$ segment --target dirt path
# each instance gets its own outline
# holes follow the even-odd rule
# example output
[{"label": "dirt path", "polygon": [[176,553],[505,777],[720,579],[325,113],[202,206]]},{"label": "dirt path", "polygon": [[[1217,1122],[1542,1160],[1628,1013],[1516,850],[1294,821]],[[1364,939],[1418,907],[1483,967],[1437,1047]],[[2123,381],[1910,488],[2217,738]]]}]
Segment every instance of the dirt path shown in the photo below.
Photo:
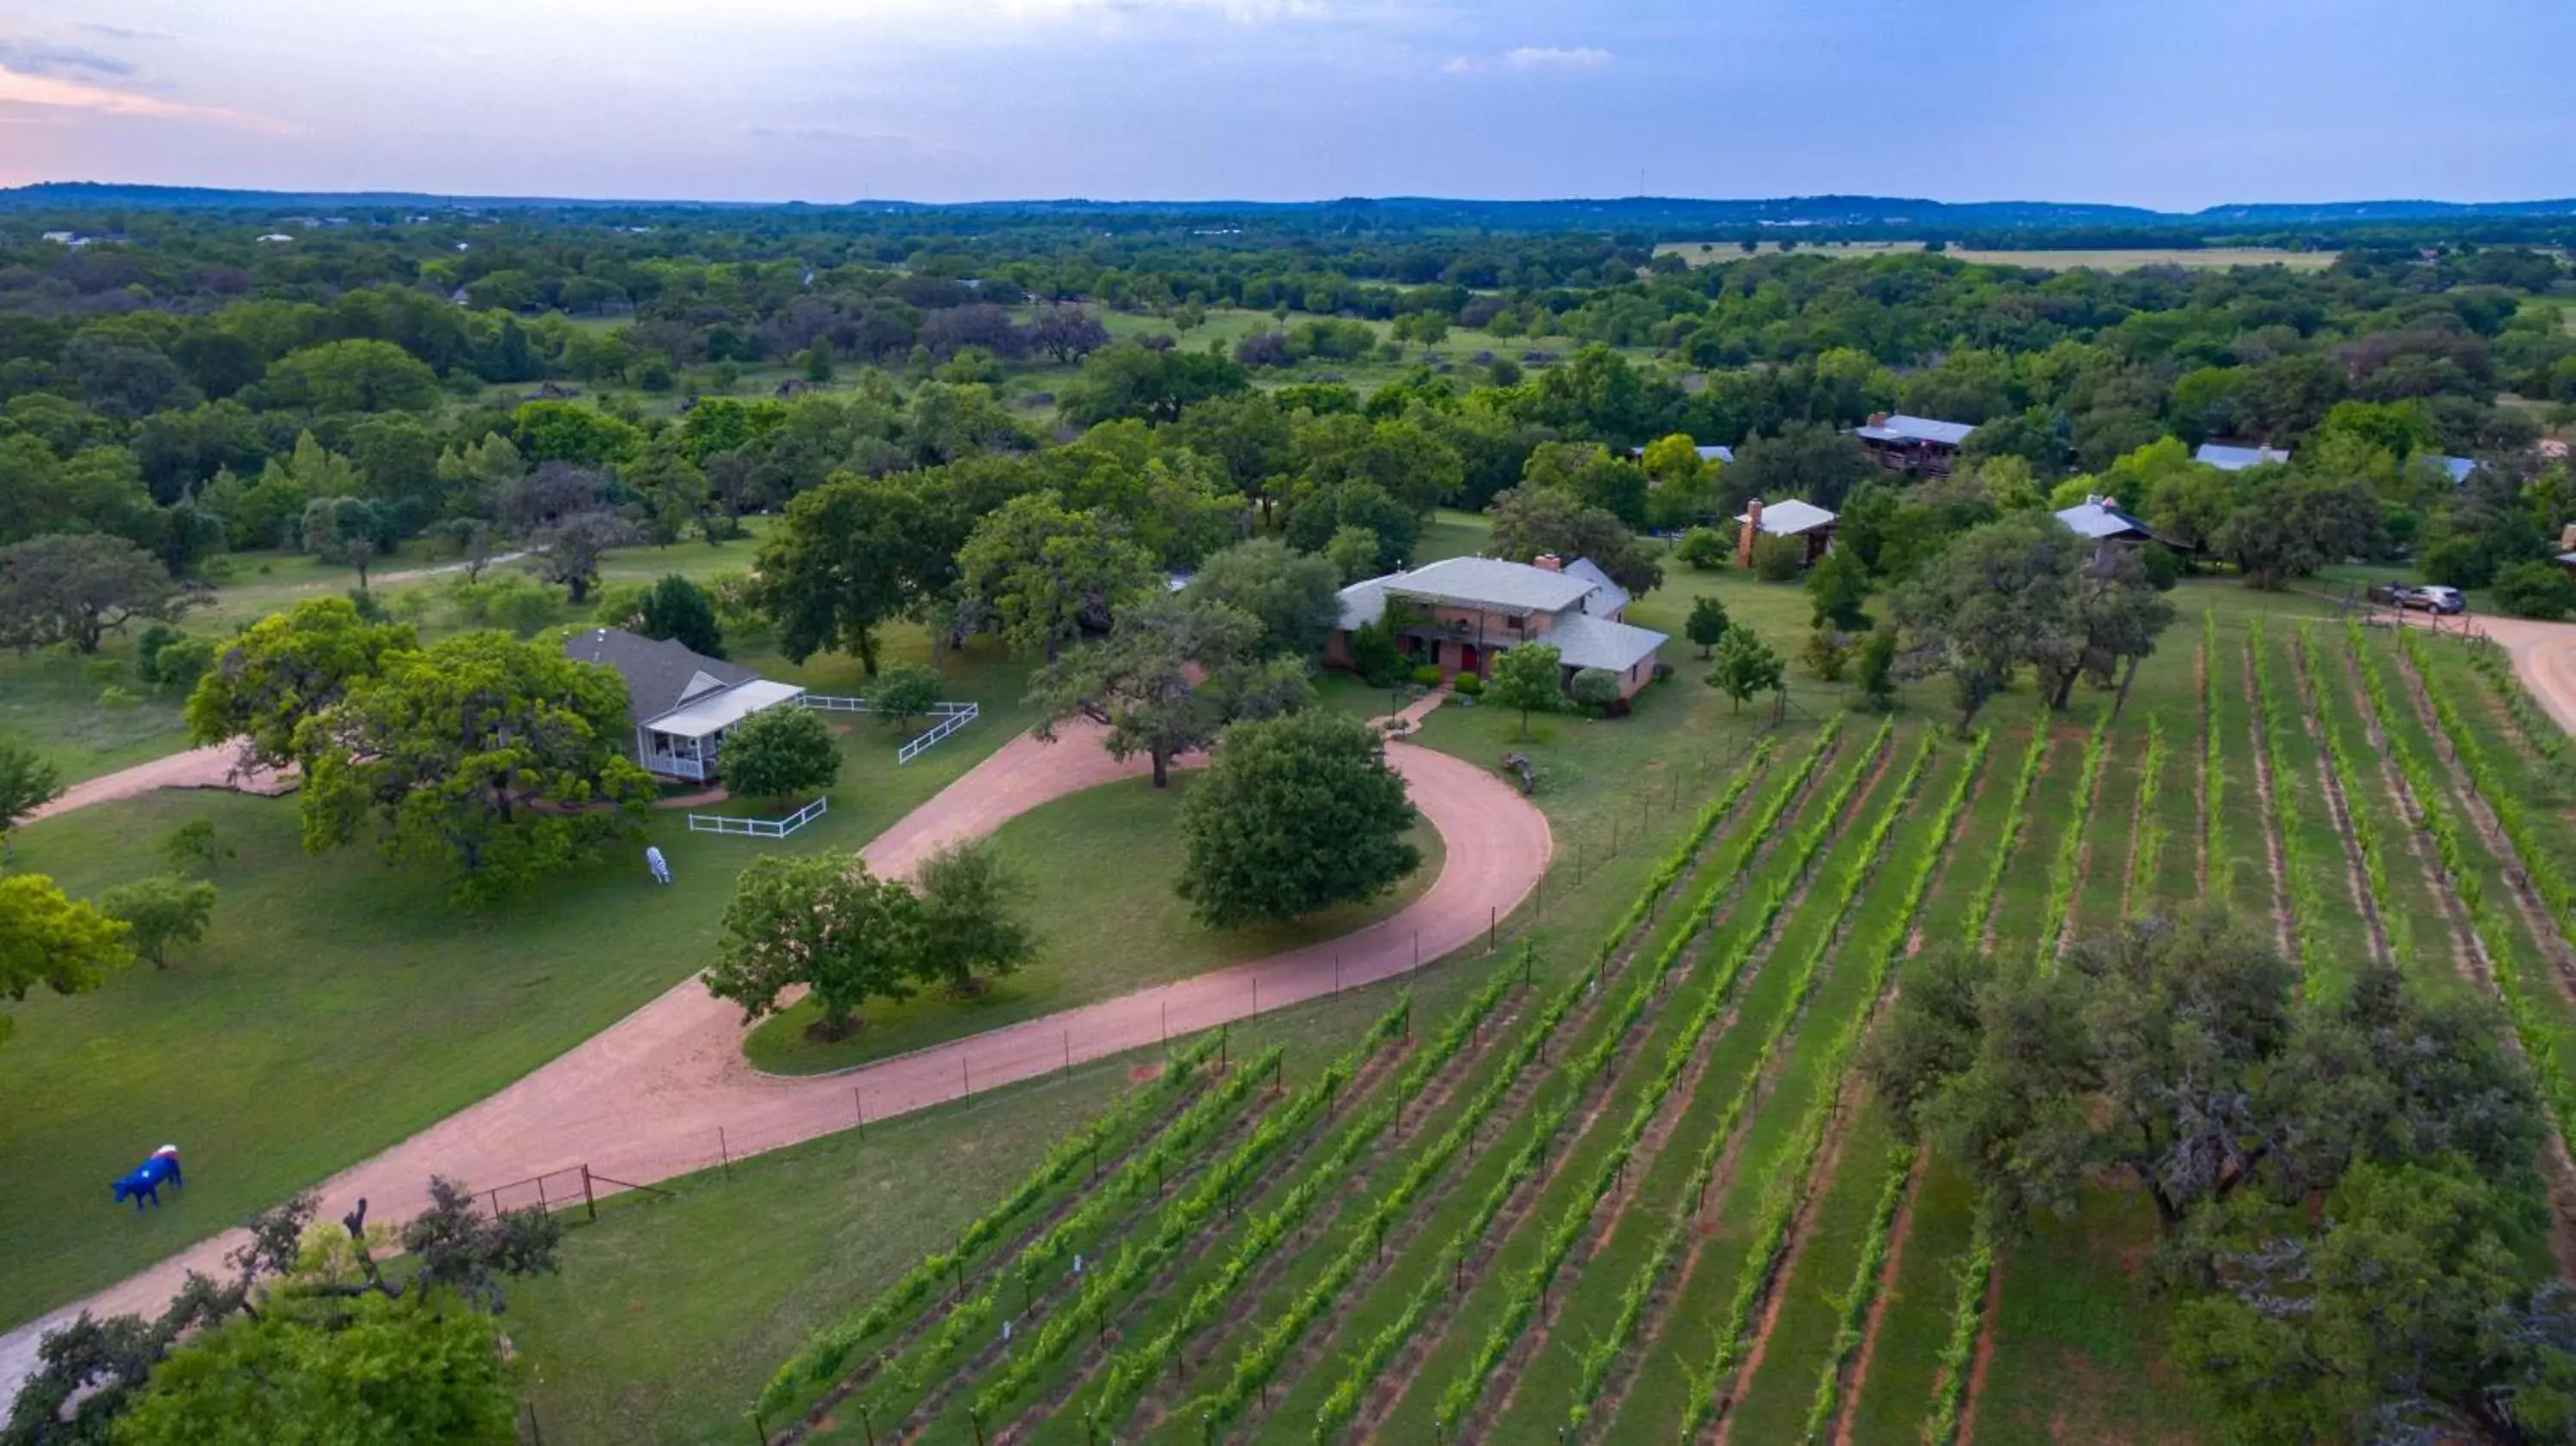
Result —
[{"label": "dirt path", "polygon": [[[1501,778],[1444,753],[1393,743],[1387,754],[1446,850],[1440,873],[1427,892],[1388,919],[1344,937],[831,1074],[791,1079],[758,1073],[741,1056],[742,1015],[692,978],[517,1082],[321,1184],[326,1218],[366,1196],[376,1219],[403,1220],[426,1204],[425,1185],[433,1171],[487,1188],[581,1165],[619,1181],[647,1184],[855,1126],[861,1101],[870,1120],[901,1114],[1276,1008],[1400,975],[1484,937],[1494,911],[1509,912],[1532,891],[1553,850],[1546,819]],[[904,875],[936,847],[984,834],[1040,803],[1146,771],[1145,759],[1114,762],[1099,745],[1099,730],[1066,728],[1052,746],[1021,735],[861,849],[879,875]],[[242,1236],[236,1230],[202,1243],[65,1309],[0,1336],[0,1399],[11,1397],[32,1366],[38,1337],[81,1310],[156,1313],[192,1268],[213,1273]]]},{"label": "dirt path", "polygon": [[2506,648],[2518,674],[2547,711],[2572,733],[2576,733],[2576,624],[2485,616],[2476,619],[2479,628]]},{"label": "dirt path", "polygon": [[268,795],[282,794],[296,787],[295,774],[260,771],[236,777],[235,767],[238,751],[226,743],[173,754],[71,785],[62,795],[33,811],[29,823],[88,806],[129,798],[160,789],[224,789]]}]

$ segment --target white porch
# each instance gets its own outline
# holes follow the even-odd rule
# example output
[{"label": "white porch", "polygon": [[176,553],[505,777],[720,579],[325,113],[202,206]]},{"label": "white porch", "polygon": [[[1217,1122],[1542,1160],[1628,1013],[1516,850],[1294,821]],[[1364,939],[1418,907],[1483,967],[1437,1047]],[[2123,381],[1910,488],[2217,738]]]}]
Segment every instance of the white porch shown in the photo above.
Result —
[{"label": "white porch", "polygon": [[716,777],[722,735],[727,728],[751,714],[802,697],[803,688],[782,682],[754,679],[638,725],[636,732],[637,762],[654,774],[704,783]]}]

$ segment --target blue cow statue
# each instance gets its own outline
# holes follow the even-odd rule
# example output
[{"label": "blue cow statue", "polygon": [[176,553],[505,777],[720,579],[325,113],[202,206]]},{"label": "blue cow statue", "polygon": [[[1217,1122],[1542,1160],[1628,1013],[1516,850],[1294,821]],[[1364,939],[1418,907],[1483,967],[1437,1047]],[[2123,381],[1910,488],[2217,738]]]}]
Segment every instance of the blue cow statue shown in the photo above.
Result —
[{"label": "blue cow statue", "polygon": [[156,1210],[160,1204],[158,1189],[164,1183],[185,1188],[176,1146],[164,1145],[134,1171],[113,1183],[113,1198],[117,1203],[132,1199],[138,1213],[148,1197]]}]

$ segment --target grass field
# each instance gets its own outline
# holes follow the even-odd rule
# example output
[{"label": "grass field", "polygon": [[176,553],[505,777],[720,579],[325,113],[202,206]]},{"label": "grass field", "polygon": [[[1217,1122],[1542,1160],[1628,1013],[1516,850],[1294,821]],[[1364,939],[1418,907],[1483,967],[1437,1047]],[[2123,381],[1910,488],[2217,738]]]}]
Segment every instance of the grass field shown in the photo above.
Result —
[{"label": "grass field", "polygon": [[[0,654],[0,739],[38,750],[70,784],[189,747],[182,715],[185,692],[146,685],[135,672],[134,632],[111,634],[94,657],[54,648],[28,654]],[[191,635],[220,636],[305,598],[344,595],[357,585],[355,569],[297,554],[254,552],[228,557],[229,575],[214,589],[212,605],[188,611],[178,625]],[[717,573],[748,571],[769,518],[745,519],[750,536],[714,548],[698,543],[616,550],[602,560],[603,583],[646,582],[673,571],[700,581]],[[457,579],[453,560],[416,541],[372,568],[375,592],[397,610],[416,597],[423,636],[431,639],[462,627],[443,595]],[[778,669],[784,660],[759,656],[762,638],[743,639],[755,665]],[[589,610],[558,608],[555,622],[583,621]],[[405,581],[403,573],[428,572]]]},{"label": "grass field", "polygon": [[[1864,1442],[1914,1440],[1957,1394],[1941,1364],[1977,1232],[1975,1198],[1949,1165],[1895,1149],[1889,1120],[1848,1068],[1917,934],[2036,954],[2049,939],[2224,890],[2240,910],[2281,915],[2313,972],[2383,947],[2434,988],[2483,989],[2458,967],[2473,934],[2532,1040],[2576,1040],[2576,1010],[2544,962],[2566,948],[2545,916],[2457,909],[2410,810],[2427,801],[2459,816],[2457,869],[2505,901],[2510,873],[2570,856],[2576,788],[2450,640],[2348,639],[2320,599],[2195,578],[2121,717],[2091,740],[2103,696],[2085,689],[2068,718],[2038,718],[2026,687],[1990,706],[1982,745],[1951,736],[1937,683],[1914,685],[1889,728],[1793,667],[1785,727],[1708,689],[1686,643],[1630,718],[1596,721],[1449,706],[1417,738],[1485,767],[1507,749],[1532,756],[1559,852],[1539,901],[1512,922],[1531,949],[1448,961],[1414,979],[1405,1038],[1369,1032],[1397,994],[1385,987],[1270,1015],[1234,1033],[1236,1060],[1284,1047],[1277,1084],[1214,1082],[1124,1135],[1100,1169],[1013,1196],[1012,1185],[1137,1091],[1152,1053],[682,1181],[676,1199],[619,1202],[569,1237],[565,1275],[516,1292],[511,1316],[549,1441],[727,1440],[810,1413],[814,1439],[1117,1441],[1558,1440],[1797,1439],[1815,1422]],[[701,963],[739,843],[663,835],[682,883],[655,895],[612,865],[568,879],[557,898],[458,926],[432,881],[395,876],[361,853],[308,861],[296,850],[291,802],[161,796],[30,827],[21,856],[83,891],[152,870],[151,844],[186,818],[212,815],[237,846],[213,939],[169,972],[140,971],[89,997],[24,1004],[7,1057],[26,1084],[0,1138],[7,1159],[54,1162],[0,1198],[2,1316],[24,1316],[151,1259],[520,1075]],[[2161,1308],[2137,1272],[2154,1227],[2118,1180],[2103,1180],[2075,1221],[1996,1242],[1991,1309],[1968,1305],[1994,1363],[1968,1407],[1978,1441],[2206,1439],[2166,1359]],[[1183,935],[1161,886],[1105,897],[1153,848],[1168,799],[1131,786],[1064,801],[1003,830],[1050,923],[1049,955],[1019,1002],[921,1003],[965,1027],[1237,957],[1230,943]],[[1019,727],[1020,666],[978,655],[951,665],[991,725],[898,772],[872,730],[850,735],[853,769],[810,847],[859,842]],[[193,1201],[101,1229],[95,1190],[135,1146],[176,1131],[208,1165]],[[1703,593],[1784,645],[1805,628],[1799,589],[1677,568],[1631,617],[1671,633]],[[911,1288],[912,1271],[1005,1197],[1023,1201],[956,1264],[957,1287]],[[898,1287],[898,1305],[825,1358],[800,1348]],[[1424,556],[1474,550],[1481,522],[1443,513]],[[860,1053],[948,1027],[887,1015]],[[1851,1341],[1840,1304],[1857,1286],[1886,1304]],[[1325,705],[1376,713],[1384,695],[1335,682]],[[2522,800],[2502,834],[2467,826],[2496,797]],[[847,666],[821,659],[800,678],[831,686]]]},{"label": "grass field", "polygon": [[[1410,1046],[1361,1033],[1369,1011],[1340,1000],[1329,1028],[1288,1011],[1289,1077],[1133,1147],[1163,1164],[1156,1179],[1036,1191],[956,1267],[965,1290],[934,1289],[790,1365],[759,1400],[769,1430],[803,1414],[813,1440],[1149,1441],[1831,1439],[1914,1441],[1958,1397],[1980,1442],[2211,1439],[2167,1358],[2162,1306],[2141,1277],[2154,1215],[2119,1179],[2102,1179],[2073,1219],[2002,1237],[1967,1314],[1994,1360],[1972,1398],[1941,1364],[1976,1231],[1976,1200],[1950,1165],[1896,1146],[1886,1114],[1849,1070],[1916,933],[2035,953],[2134,909],[2190,904],[2212,824],[2239,909],[2281,915],[2318,987],[2381,947],[2437,990],[2479,988],[2456,967],[2466,929],[2501,957],[2537,961],[2564,947],[2549,920],[2498,907],[2472,920],[2445,905],[2440,869],[2403,829],[2411,769],[2463,817],[2491,792],[2525,797],[2514,838],[2461,829],[2462,865],[2506,899],[2502,870],[2558,856],[2570,839],[2568,782],[2449,643],[2349,637],[2316,600],[2196,582],[2120,719],[2095,733],[2103,697],[2083,692],[2070,718],[2036,720],[2026,691],[1992,705],[1981,744],[1955,739],[1923,700],[1891,722],[1839,712],[1831,690],[1801,682],[1788,726],[1770,737],[1688,676],[1649,692],[1626,721],[1539,720],[1530,745],[1563,850],[1520,984],[1515,954],[1433,970],[1418,981]],[[549,1435],[724,1440],[762,1394],[744,1337],[787,1338],[784,1320],[708,1329],[723,1366],[689,1378],[723,1400],[626,1415],[601,1381],[540,1390]],[[791,1314],[817,1326],[845,1320],[901,1263],[816,1224],[744,1252],[755,1275],[828,1253],[831,1281],[796,1279]],[[1637,612],[1658,627],[1702,590],[1774,632],[1804,600],[1727,574],[1679,574]],[[644,1289],[643,1227],[612,1218],[578,1247],[609,1300]],[[1477,760],[1519,744],[1503,710],[1442,708],[1420,741]],[[2498,972],[2526,1028],[2559,1034],[2576,1013],[2549,969]],[[544,1303],[521,1320],[540,1360],[596,1315]],[[710,1221],[747,1188],[710,1181],[653,1211]],[[1033,1166],[1044,1149],[998,1117],[979,1140]],[[1347,1076],[1329,1113],[1314,1104],[1315,1072],[1342,1050]],[[818,1171],[831,1192],[866,1177],[857,1151]],[[635,1369],[644,1343],[612,1358],[587,1345],[602,1370]]]},{"label": "grass field", "polygon": [[[2151,266],[2175,266],[2191,269],[2214,269],[2245,265],[2283,265],[2295,269],[2321,269],[2333,263],[2336,253],[2253,247],[2187,247],[2080,250],[1993,250],[1953,247],[1944,254],[1964,262],[2058,270],[2086,267],[2105,270],[2128,270]],[[1920,241],[1800,244],[1794,250],[1839,259],[1911,252],[1925,249]],[[1656,252],[1678,254],[1695,265],[1716,264],[1746,256],[1738,242],[1668,242],[1657,245]],[[1774,254],[1781,250],[1777,242],[1761,242],[1754,254]]]},{"label": "grass field", "polygon": [[[302,852],[295,800],[169,791],[50,818],[18,831],[16,867],[52,875],[77,895],[163,870],[158,843],[189,819],[210,818],[236,854],[211,875],[222,891],[208,938],[165,970],[139,968],[91,994],[65,999],[42,993],[9,1007],[17,1026],[4,1055],[17,1103],[0,1122],[0,1158],[47,1165],[14,1172],[0,1214],[13,1268],[0,1273],[0,1319],[17,1322],[159,1258],[496,1090],[703,967],[735,872],[764,844],[685,832],[677,814],[655,814],[649,836],[670,855],[678,885],[650,890],[628,852],[550,879],[537,894],[479,914],[458,911],[443,876],[384,864],[364,845],[316,858]],[[958,776],[1028,723],[1022,664],[972,654],[947,665],[954,695],[982,702],[986,716],[907,766],[895,764],[896,734],[863,723],[844,736],[844,770],[830,811],[787,845],[801,851],[856,847]],[[170,1137],[189,1141],[193,1187],[177,1206],[138,1216],[99,1211],[104,1182],[131,1166],[132,1155]],[[847,687],[854,669],[820,659],[800,680]],[[953,1005],[943,1019],[950,1030],[975,1028],[970,1010]]]},{"label": "grass field", "polygon": [[1287,925],[1212,931],[1196,923],[1171,887],[1180,872],[1182,851],[1174,814],[1195,778],[1184,771],[1162,792],[1142,778],[1084,791],[1015,817],[992,834],[991,847],[1028,890],[1017,906],[1038,932],[1038,955],[1023,971],[993,982],[982,995],[960,1002],[934,990],[898,1004],[871,1004],[863,1030],[841,1041],[819,1042],[806,1033],[818,1012],[800,1004],[754,1028],[744,1048],[752,1064],[771,1072],[801,1074],[837,1069],[1339,936],[1381,919],[1415,897],[1437,876],[1442,856],[1438,835],[1425,827],[1414,830],[1424,866],[1377,900],[1333,908]]}]

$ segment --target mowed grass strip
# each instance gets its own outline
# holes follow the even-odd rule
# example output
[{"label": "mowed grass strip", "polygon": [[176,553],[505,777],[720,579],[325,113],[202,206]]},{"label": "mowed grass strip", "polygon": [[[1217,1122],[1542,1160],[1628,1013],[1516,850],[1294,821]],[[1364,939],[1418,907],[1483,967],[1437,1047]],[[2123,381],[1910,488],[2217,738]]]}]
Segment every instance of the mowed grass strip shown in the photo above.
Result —
[{"label": "mowed grass strip", "polygon": [[989,981],[980,993],[962,999],[933,988],[901,1001],[870,1001],[860,1030],[844,1039],[823,1042],[807,1034],[820,1015],[813,1004],[800,1002],[750,1030],[743,1052],[755,1067],[774,1073],[809,1074],[848,1068],[941,1042],[1341,937],[1384,919],[1421,895],[1438,876],[1445,852],[1439,834],[1419,824],[1407,836],[1423,854],[1422,865],[1374,899],[1333,906],[1285,924],[1215,930],[1198,923],[1176,891],[1184,847],[1176,820],[1196,775],[1178,771],[1164,790],[1141,778],[1110,783],[1046,803],[1008,820],[989,837],[989,848],[1025,891],[1014,906],[1037,934],[1037,954],[1022,971]]},{"label": "mowed grass strip", "polygon": [[[1638,978],[1621,1007],[1599,1022],[1517,1142],[1515,1153],[1495,1166],[1481,1193],[1458,1203],[1436,1238],[1446,1242],[1437,1254],[1421,1252],[1389,1273],[1338,1336],[1353,1345],[1326,1371],[1324,1389],[1305,1415],[1317,1440],[1337,1439],[1378,1380],[1374,1363],[1414,1341],[1426,1318],[1444,1322],[1437,1340],[1421,1335],[1426,1354],[1404,1380],[1407,1403],[1429,1414],[1432,1390],[1410,1389],[1435,1375],[1444,1349],[1460,1360],[1472,1344],[1446,1324],[1486,1319],[1514,1273],[1526,1269],[1550,1205],[1549,1184],[1577,1177],[1607,1143],[1587,1122],[1608,1117],[1638,1060],[1649,1058],[1658,1026],[1668,1036],[1682,1007],[1669,1002],[1694,998],[1690,986],[1668,991],[1665,983],[1695,941],[1699,960],[1712,958],[1741,919],[1741,908],[1729,909],[1705,941],[1695,938],[1719,897],[1754,896],[1786,872],[1787,839],[1770,837],[1780,829],[1800,827],[1814,803],[1810,777],[1822,757],[1823,738],[1780,783],[1756,828],[1743,840],[1733,869],[1712,875],[1708,893],[1658,953],[1657,966]],[[1466,1297],[1452,1298],[1462,1262],[1471,1252],[1484,1258]],[[1496,1238],[1497,1219],[1515,1219],[1518,1227]],[[1847,782],[1867,760],[1853,760],[1839,775]],[[1284,1404],[1272,1424],[1293,1414]]]},{"label": "mowed grass strip", "polygon": [[1805,900],[1786,915],[1770,945],[1771,957],[1748,989],[1734,1023],[1707,1042],[1702,1074],[1634,1195],[1585,1259],[1564,1280],[1564,1295],[1543,1347],[1529,1360],[1493,1430],[1511,1440],[1519,1422],[1552,1419],[1580,1432],[1619,1370],[1660,1286],[1677,1266],[1687,1242],[1687,1217],[1697,1209],[1726,1144],[1783,1035],[1831,962],[1838,933],[1868,881],[1889,863],[1898,818],[1928,791],[1939,787],[1928,748],[1916,748],[1906,771],[1821,867]]},{"label": "mowed grass strip", "polygon": [[[1802,827],[1801,838],[1772,854],[1750,886],[1763,907],[1739,910],[1715,936],[1672,1003],[1656,1012],[1636,1053],[1571,1146],[1569,1159],[1457,1314],[1469,1328],[1453,1331],[1431,1352],[1383,1429],[1401,1439],[1449,1430],[1464,1419],[1481,1387],[1554,1290],[1559,1267],[1587,1228],[1595,1207],[1679,1076],[1675,1062],[1685,1059],[1725,998],[1738,988],[1744,967],[1842,818],[1847,805],[1877,772],[1888,740],[1885,729],[1837,770],[1834,792]],[[1754,975],[1754,986],[1782,977],[1766,967]]]},{"label": "mowed grass strip", "polygon": [[[1831,1099],[1843,1066],[1832,1043],[1875,1005],[1882,977],[1877,966],[1902,946],[1919,900],[1910,886],[1867,889],[1838,958],[1783,1035],[1768,1092],[1757,1097],[1743,1126],[1733,1171],[1724,1189],[1711,1195],[1703,1220],[1712,1233],[1701,1247],[1695,1266],[1680,1280],[1661,1332],[1642,1353],[1610,1439],[1669,1440],[1696,1415],[1706,1371],[1720,1358],[1729,1312],[1777,1176],[1797,1164],[1802,1128],[1819,1101]],[[1930,821],[1919,815],[1899,830],[1904,842],[1890,863],[1890,879],[1910,879],[1936,861],[1941,842]],[[1746,1017],[1739,1028],[1769,1025]]]}]

